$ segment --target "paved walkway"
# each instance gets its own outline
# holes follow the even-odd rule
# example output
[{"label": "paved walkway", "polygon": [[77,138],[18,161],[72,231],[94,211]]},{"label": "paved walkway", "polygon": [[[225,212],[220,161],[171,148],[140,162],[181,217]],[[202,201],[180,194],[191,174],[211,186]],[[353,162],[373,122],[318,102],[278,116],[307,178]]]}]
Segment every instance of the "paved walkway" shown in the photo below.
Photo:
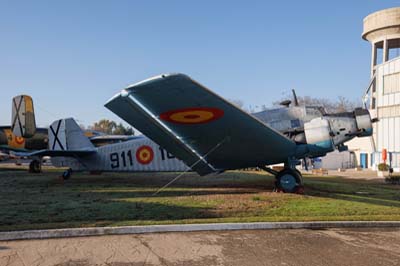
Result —
[{"label": "paved walkway", "polygon": [[127,266],[150,265],[210,265],[249,265],[253,266],[264,265],[305,265],[309,266],[318,265],[361,265],[365,266],[390,265],[400,265],[400,229],[330,229],[328,230],[265,230],[243,231],[172,233],[132,235],[90,237],[59,239],[16,241],[6,241],[0,242],[0,266],[25,266],[44,265],[71,266],[94,265]]}]

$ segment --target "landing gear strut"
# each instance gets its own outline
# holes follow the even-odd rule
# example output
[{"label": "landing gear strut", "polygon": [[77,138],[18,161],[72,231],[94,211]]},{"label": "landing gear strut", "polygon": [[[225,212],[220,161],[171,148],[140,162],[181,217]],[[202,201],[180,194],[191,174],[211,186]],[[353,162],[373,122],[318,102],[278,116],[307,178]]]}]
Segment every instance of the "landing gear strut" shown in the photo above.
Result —
[{"label": "landing gear strut", "polygon": [[290,168],[285,168],[282,170],[278,172],[270,168],[264,167],[259,167],[262,169],[274,175],[276,179],[275,182],[275,191],[279,192],[290,193],[295,193],[302,194],[304,193],[304,189],[302,177],[301,173],[296,169]]},{"label": "landing gear strut", "polygon": [[41,170],[42,166],[40,161],[35,159],[36,160],[32,160],[29,165],[29,172],[32,173],[41,173]]}]

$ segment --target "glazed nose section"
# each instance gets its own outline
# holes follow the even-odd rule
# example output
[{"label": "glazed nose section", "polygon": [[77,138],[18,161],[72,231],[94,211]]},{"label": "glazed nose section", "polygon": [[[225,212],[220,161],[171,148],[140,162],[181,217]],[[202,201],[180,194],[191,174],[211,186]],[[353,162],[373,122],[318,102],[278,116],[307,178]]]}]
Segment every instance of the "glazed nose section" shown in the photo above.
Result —
[{"label": "glazed nose section", "polygon": [[356,108],[354,112],[356,121],[357,128],[359,133],[357,135],[358,137],[362,137],[371,136],[373,131],[372,126],[372,122],[370,114],[368,110],[366,109],[360,108]]}]

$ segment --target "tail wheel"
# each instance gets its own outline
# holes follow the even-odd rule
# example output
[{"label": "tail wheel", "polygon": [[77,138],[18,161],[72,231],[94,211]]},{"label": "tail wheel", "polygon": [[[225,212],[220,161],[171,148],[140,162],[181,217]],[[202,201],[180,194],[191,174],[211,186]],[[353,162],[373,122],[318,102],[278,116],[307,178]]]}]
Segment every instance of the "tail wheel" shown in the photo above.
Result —
[{"label": "tail wheel", "polygon": [[285,169],[281,171],[280,171],[276,177],[276,185],[277,189],[286,193],[295,193],[299,192],[303,190],[303,185],[301,173],[299,171],[291,169]]},{"label": "tail wheel", "polygon": [[41,162],[37,160],[34,160],[30,162],[29,167],[29,172],[32,173],[41,173]]},{"label": "tail wheel", "polygon": [[63,172],[62,177],[64,180],[67,180],[71,177],[72,173],[72,169],[70,168],[68,169],[67,170]]}]

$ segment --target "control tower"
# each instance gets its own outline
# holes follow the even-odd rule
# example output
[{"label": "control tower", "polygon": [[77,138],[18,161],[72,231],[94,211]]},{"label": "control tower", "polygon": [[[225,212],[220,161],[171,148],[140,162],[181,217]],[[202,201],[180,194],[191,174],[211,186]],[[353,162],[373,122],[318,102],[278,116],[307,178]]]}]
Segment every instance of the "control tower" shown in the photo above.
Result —
[{"label": "control tower", "polygon": [[400,48],[400,7],[396,7],[375,12],[364,18],[363,25],[363,29],[362,38],[370,42],[372,47],[371,68],[371,83],[367,90],[369,101],[369,107],[371,114],[380,120],[374,124],[374,130],[373,139],[375,143],[372,151],[364,150],[364,158],[370,154],[370,158],[367,162],[368,167],[375,168],[382,161],[381,150],[386,149],[389,154],[389,163],[395,170],[400,171]]},{"label": "control tower", "polygon": [[398,50],[400,47],[400,6],[395,8],[391,8],[375,12],[364,18],[362,38],[370,42],[372,46],[371,77],[373,76],[376,65],[386,62],[393,58],[398,56]]}]

